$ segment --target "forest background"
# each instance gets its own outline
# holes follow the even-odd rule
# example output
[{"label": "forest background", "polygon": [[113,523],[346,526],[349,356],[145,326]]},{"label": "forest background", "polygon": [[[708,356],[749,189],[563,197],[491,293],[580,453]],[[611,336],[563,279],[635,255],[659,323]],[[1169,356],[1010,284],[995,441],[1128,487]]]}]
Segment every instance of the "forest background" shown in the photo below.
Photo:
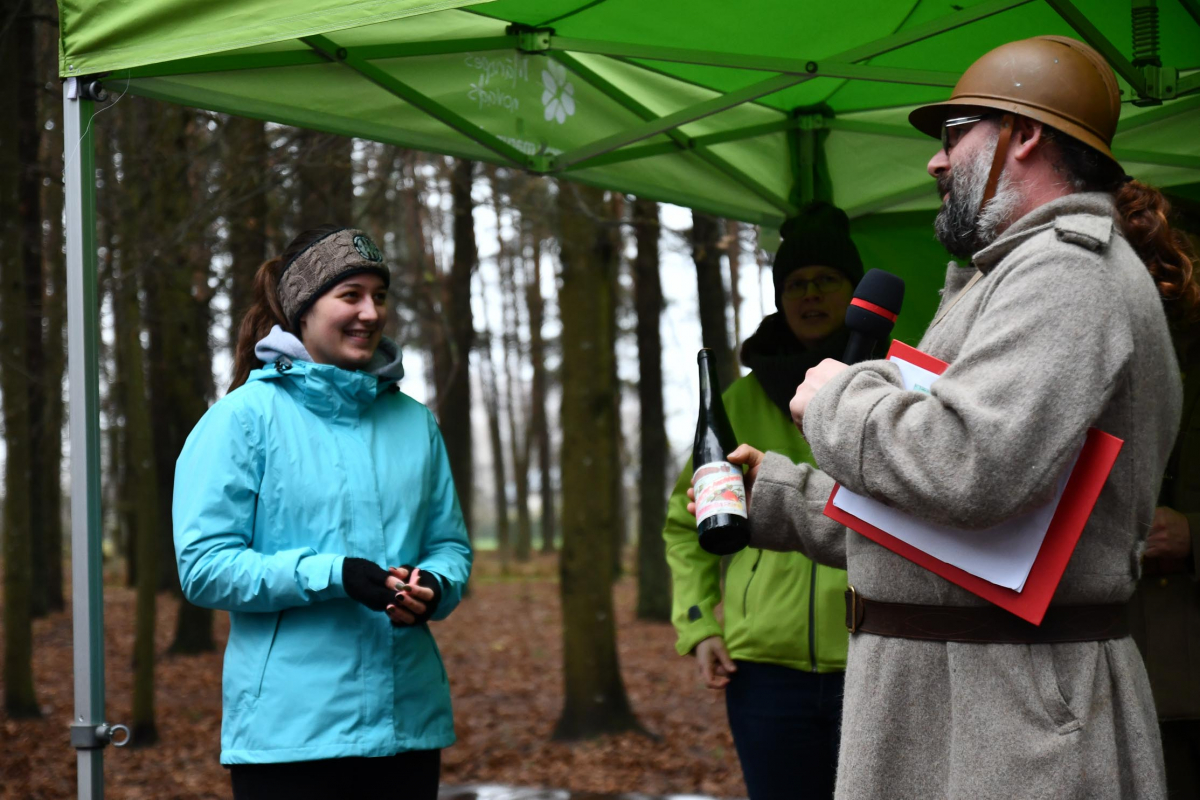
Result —
[{"label": "forest background", "polygon": [[[440,628],[458,711],[460,744],[447,755],[447,778],[461,782],[496,780],[579,789],[739,794],[743,791],[719,701],[699,688],[690,664],[674,655],[669,583],[661,536],[666,496],[690,450],[696,403],[695,350],[713,346],[726,384],[741,372],[734,347],[772,310],[769,259],[753,226],[482,164],[124,96],[116,81],[96,116],[106,622],[110,719],[130,723],[143,756],[109,751],[109,768],[121,796],[224,796],[224,776],[216,765],[220,658],[228,620],[180,600],[171,539],[170,508],[175,459],[195,421],[224,393],[231,373],[230,349],[259,264],[307,227],[329,222],[362,227],[380,244],[393,270],[388,333],[405,348],[405,391],[431,407],[439,418],[480,559],[469,604]],[[57,8],[51,0],[18,0],[0,12],[0,103],[13,112],[0,115],[0,405],[3,411],[3,710],[0,797],[58,797],[73,785],[74,759],[65,730],[71,713],[70,603],[66,455],[63,192],[62,92],[56,72]],[[560,463],[564,435],[590,430],[591,463]],[[573,337],[561,323],[568,314],[584,322]],[[566,497],[578,498],[568,520],[563,514]]]}]

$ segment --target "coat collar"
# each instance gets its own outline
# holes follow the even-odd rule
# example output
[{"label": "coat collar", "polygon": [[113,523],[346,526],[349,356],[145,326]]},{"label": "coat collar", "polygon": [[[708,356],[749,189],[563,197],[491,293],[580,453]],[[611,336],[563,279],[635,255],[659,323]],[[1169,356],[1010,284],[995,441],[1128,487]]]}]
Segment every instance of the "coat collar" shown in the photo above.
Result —
[{"label": "coat collar", "polygon": [[1116,212],[1111,194],[1099,192],[1072,193],[1051,201],[1033,210],[1012,224],[997,241],[975,254],[972,264],[986,274],[1023,243],[1051,227],[1058,229],[1059,238],[1086,246],[1090,243],[1099,246],[1107,246]]}]

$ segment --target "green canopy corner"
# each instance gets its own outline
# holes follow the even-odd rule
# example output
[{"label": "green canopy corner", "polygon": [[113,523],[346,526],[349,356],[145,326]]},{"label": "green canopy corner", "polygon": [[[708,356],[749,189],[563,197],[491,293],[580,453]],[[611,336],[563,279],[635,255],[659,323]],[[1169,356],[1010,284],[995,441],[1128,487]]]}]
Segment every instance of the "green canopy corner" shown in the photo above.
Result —
[{"label": "green canopy corner", "polygon": [[1162,71],[1133,66],[1124,44],[1132,37],[1129,5],[1108,0],[989,0],[982,2],[859,0],[835,4],[751,2],[609,0],[567,3],[548,0],[338,2],[135,0],[118,4],[62,0],[62,76],[103,75],[110,90],[512,166],[765,225],[776,225],[801,202],[822,192],[813,171],[824,172],[834,201],[855,216],[936,208],[938,202],[924,168],[933,144],[906,124],[913,105],[944,99],[960,72],[986,50],[1013,39],[1052,33],[1086,39],[1113,61],[1126,101],[1114,148],[1131,174],[1155,186],[1200,182],[1200,12],[1196,0],[1160,3],[1157,52]]}]

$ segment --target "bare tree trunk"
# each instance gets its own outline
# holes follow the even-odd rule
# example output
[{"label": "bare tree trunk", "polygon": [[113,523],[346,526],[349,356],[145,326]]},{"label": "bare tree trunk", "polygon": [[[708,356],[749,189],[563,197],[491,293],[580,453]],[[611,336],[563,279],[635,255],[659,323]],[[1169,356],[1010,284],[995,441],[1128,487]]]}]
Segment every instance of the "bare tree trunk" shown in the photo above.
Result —
[{"label": "bare tree trunk", "polygon": [[529,562],[532,551],[532,524],[529,511],[529,426],[522,423],[527,417],[523,395],[518,384],[521,357],[520,320],[516,301],[517,289],[513,255],[503,233],[499,183],[494,169],[488,171],[491,178],[493,210],[497,220],[498,264],[503,302],[502,325],[503,365],[511,458],[513,472],[517,513],[517,528],[513,555],[518,562]]},{"label": "bare tree trunk", "polygon": [[229,273],[228,287],[230,315],[229,343],[231,350],[236,346],[238,330],[243,316],[252,303],[254,277],[258,268],[268,257],[267,225],[268,205],[266,189],[268,149],[265,128],[263,121],[231,116],[224,126],[224,189],[227,198],[225,211],[228,228],[228,247],[232,261]]},{"label": "bare tree trunk", "polygon": [[[175,108],[165,109],[138,98],[130,98],[130,107],[125,108],[125,131],[121,141],[122,171],[126,178],[123,192],[129,203],[121,220],[120,253],[124,271],[134,270],[145,288],[141,319],[148,335],[148,383],[157,480],[160,552],[174,552],[170,514],[174,468],[178,451],[172,445],[183,440],[174,389],[180,369],[190,372],[193,354],[182,352],[176,323],[188,324],[186,275],[178,230],[184,223],[190,194],[181,189],[187,185],[185,153],[187,121],[190,111]],[[173,561],[159,564],[159,589],[179,592],[179,580]]]},{"label": "bare tree trunk", "polygon": [[348,226],[355,224],[352,215],[353,191],[353,177],[352,164],[353,140],[339,135],[297,128],[294,138],[296,149],[296,167],[299,202],[298,230],[302,231],[325,224]]},{"label": "bare tree trunk", "polygon": [[[132,137],[127,127],[133,124],[124,108],[115,109],[109,124],[97,132],[95,139],[95,165],[97,173],[96,231],[98,303],[102,309],[108,303],[114,314],[121,313],[117,275],[117,261],[127,262],[129,270],[135,270],[140,257],[136,241],[125,242],[124,237],[131,236],[130,219],[136,205],[135,194],[130,191],[133,178],[127,168],[122,179],[115,167],[114,153],[122,152],[125,141]],[[107,454],[102,447],[101,480],[102,527],[113,528],[118,558],[125,562],[124,585],[128,588],[136,587],[137,569],[136,546],[130,512],[135,491],[127,474],[129,461],[124,451],[125,378],[128,372],[120,346],[109,346],[103,339],[99,342],[100,394],[101,412],[109,421],[105,434],[108,442]]]},{"label": "bare tree trunk", "polygon": [[[42,266],[46,289],[44,311],[46,319],[45,378],[45,405],[44,428],[46,435],[43,463],[42,492],[42,533],[40,541],[45,553],[47,605],[50,611],[64,610],[62,482],[62,435],[64,420],[63,388],[66,359],[64,334],[65,326],[65,264],[62,223],[63,203],[62,164],[63,152],[61,98],[56,92],[45,107],[41,118],[53,122],[50,130],[42,126],[42,161],[46,178],[42,190],[43,216],[46,220]],[[43,80],[52,83],[57,73],[57,27],[51,23],[43,23],[39,32]]]},{"label": "bare tree trunk", "polygon": [[404,189],[408,177],[404,164],[404,150],[393,145],[364,142],[366,167],[365,180],[367,190],[359,212],[360,224],[382,248],[392,271],[388,294],[385,330],[392,338],[405,344],[407,350],[428,349],[425,322],[427,316],[419,289],[425,267],[422,237],[412,242],[406,227],[408,210],[405,195],[413,193]]},{"label": "bare tree trunk", "polygon": [[736,359],[729,341],[726,312],[727,306],[720,263],[719,226],[717,219],[709,215],[693,211],[692,247],[697,272],[699,307],[703,346],[715,352],[718,375],[722,390],[728,387],[739,375]]},{"label": "bare tree trunk", "polygon": [[724,222],[726,231],[722,240],[724,244],[723,249],[726,253],[729,261],[730,271],[730,298],[734,332],[733,343],[735,348],[740,345],[741,340],[740,327],[740,309],[742,302],[740,291],[740,258],[741,254],[740,231],[740,222],[727,218]]},{"label": "bare tree trunk", "polygon": [[[117,275],[119,261],[130,274],[136,275],[142,255],[136,235],[135,209],[142,206],[134,163],[127,163],[123,178],[118,178],[114,157],[137,135],[129,129],[134,123],[125,108],[114,109],[113,118],[96,138],[95,163],[98,175],[103,176],[103,184],[97,187],[96,241],[99,303],[103,307],[108,297],[115,316],[121,313],[121,300]],[[130,460],[125,448],[127,377],[129,371],[119,339],[110,349],[102,340],[100,362],[102,373],[100,384],[102,412],[109,420],[107,464],[102,464],[102,508],[108,509],[101,525],[108,525],[108,515],[112,516],[119,557],[125,562],[124,585],[135,589],[138,576],[135,529],[132,513],[134,502],[139,496],[129,473]],[[134,323],[141,330],[140,312]]]},{"label": "bare tree trunk", "polygon": [[473,489],[473,472],[470,412],[471,399],[469,373],[469,356],[474,342],[474,326],[471,305],[471,280],[478,259],[474,231],[472,190],[474,161],[459,160],[454,164],[451,183],[453,212],[454,252],[450,273],[443,278],[440,296],[442,330],[448,333],[442,347],[434,348],[434,368],[438,395],[437,412],[461,506],[468,523]]},{"label": "bare tree trunk", "polygon": [[671,608],[670,580],[662,534],[665,521],[668,446],[663,402],[662,347],[660,327],[663,299],[659,271],[659,243],[660,233],[658,204],[638,199],[634,205],[633,219],[637,243],[637,254],[634,265],[634,282],[639,368],[640,442],[640,465],[637,617],[644,620],[669,621]]},{"label": "bare tree trunk", "polygon": [[[612,451],[614,480],[611,486],[611,501],[614,513],[612,533],[613,539],[613,582],[619,580],[624,574],[623,555],[628,539],[628,506],[625,482],[625,444],[621,411],[622,387],[618,371],[617,360],[614,356],[611,365],[611,378],[614,391],[612,396],[614,425],[612,429],[613,441]],[[617,320],[621,318],[624,298],[620,282],[620,272],[624,265],[624,259],[619,255],[621,250],[621,225],[624,221],[624,196],[613,192],[609,197],[607,220],[611,226],[610,232],[613,242],[614,251],[618,253],[614,268],[610,274],[610,293],[612,298],[614,322],[614,336],[613,347],[615,352],[621,329]]]},{"label": "bare tree trunk", "polygon": [[[449,334],[440,312],[441,294],[441,279],[433,255],[422,212],[424,184],[417,155],[412,151],[403,151],[397,155],[400,173],[399,188],[399,208],[403,233],[400,251],[401,262],[410,266],[410,280],[413,287],[414,305],[417,309],[419,337],[429,350],[429,380],[433,391],[427,402],[440,417],[439,399],[442,392],[437,382],[435,365],[441,360],[449,361]],[[471,530],[469,512],[470,495],[457,486],[469,535]]]},{"label": "bare tree trunk", "polygon": [[147,400],[144,369],[145,354],[142,348],[137,276],[132,264],[122,260],[121,272],[113,280],[113,320],[118,382],[114,382],[114,391],[119,388],[122,417],[122,452],[127,519],[135,546],[137,570],[132,724],[135,743],[140,747],[157,741],[154,699],[156,606],[159,569],[158,501],[150,411]]},{"label": "bare tree trunk", "polygon": [[[514,388],[516,381],[516,370],[512,369],[511,360],[519,360],[519,342],[509,341],[509,336],[505,336],[504,366],[506,402],[507,406],[517,512],[517,530],[515,541],[514,556],[518,562],[529,562],[532,552],[532,524],[529,508],[529,459],[530,451],[528,425],[522,425],[521,420],[527,418],[519,394]],[[515,290],[510,285],[506,290],[506,295],[511,298]],[[519,335],[515,327],[510,330],[511,337],[515,340]],[[515,318],[512,324],[516,325]]]},{"label": "bare tree trunk", "polygon": [[564,708],[553,735],[558,739],[582,739],[613,732],[639,729],[625,692],[618,661],[612,591],[613,504],[614,462],[615,329],[613,279],[617,258],[613,237],[601,220],[606,207],[602,190],[560,183],[562,282],[560,305],[563,324],[562,411],[563,546],[560,556],[560,588],[563,612]]},{"label": "bare tree trunk", "polygon": [[42,483],[41,545],[45,553],[47,606],[49,611],[60,611],[65,609],[63,548],[62,435],[64,420],[63,385],[66,364],[64,331],[66,327],[65,310],[65,262],[61,245],[63,232],[61,223],[62,193],[59,185],[51,184],[58,192],[47,191],[42,196],[48,200],[44,272],[48,289],[45,307],[46,324],[45,401],[44,429],[46,433]]},{"label": "bare tree trunk", "polygon": [[527,266],[526,300],[530,330],[530,358],[532,365],[531,408],[530,427],[537,446],[541,504],[541,549],[543,553],[551,553],[555,551],[556,514],[552,470],[551,438],[546,410],[547,376],[545,345],[542,332],[545,305],[541,290],[541,238],[538,225],[529,225],[532,256]]},{"label": "bare tree trunk", "polygon": [[486,323],[483,341],[478,349],[482,356],[482,386],[484,394],[484,402],[487,413],[491,451],[497,548],[500,557],[502,574],[508,574],[511,549],[510,528],[506,490],[507,485],[500,417],[499,398],[491,352],[492,339],[490,330]]},{"label": "bare tree trunk", "polygon": [[[188,434],[205,411],[212,393],[211,354],[208,338],[208,255],[195,240],[205,225],[193,189],[196,170],[207,169],[207,162],[196,163],[192,111],[170,107],[137,108],[137,97],[127,111],[128,131],[122,151],[122,169],[130,177],[126,193],[132,204],[123,221],[122,248],[122,274],[128,266],[138,273],[145,291],[144,324],[149,334],[148,373],[151,430],[156,478],[158,553],[173,553],[171,510],[175,462]],[[194,653],[214,649],[211,611],[181,601],[172,652]],[[156,571],[159,588],[181,593],[174,559],[159,558]],[[138,583],[142,581],[145,565],[139,564]]]},{"label": "bare tree trunk", "polygon": [[768,314],[764,289],[764,281],[771,271],[771,255],[764,250],[760,243],[761,230],[757,225],[753,231],[756,272],[756,283],[758,290],[758,308],[760,317],[764,317]]},{"label": "bare tree trunk", "polygon": [[23,4],[0,17],[5,26],[0,41],[0,74],[7,76],[0,84],[0,106],[10,110],[0,116],[0,140],[11,144],[0,148],[0,357],[0,400],[3,404],[5,457],[3,519],[4,601],[4,654],[3,685],[5,710],[12,717],[40,716],[32,673],[32,570],[31,491],[33,485],[29,398],[30,382],[27,374],[26,257],[30,213],[41,225],[37,205],[29,206],[29,166],[37,163],[36,108],[31,77],[35,75],[32,26]]},{"label": "bare tree trunk", "polygon": [[[187,321],[176,328],[180,351],[191,356],[181,364],[174,387],[181,417],[175,430],[179,438],[172,442],[172,466],[181,451],[188,435],[206,411],[215,394],[211,336],[212,320],[211,253],[214,243],[208,235],[210,219],[206,204],[209,163],[207,159],[192,159],[187,164],[188,209],[196,209],[180,232],[185,261],[191,272],[180,269],[178,288],[187,291],[178,295],[181,317]],[[184,601],[180,603],[175,632],[170,652],[180,654],[195,654],[214,650],[213,611]],[[185,130],[186,139],[194,149],[209,151],[200,147],[208,133],[207,128],[193,115]]]},{"label": "bare tree trunk", "polygon": [[25,501],[28,505],[31,566],[32,571],[30,611],[34,618],[45,616],[49,610],[49,563],[43,540],[45,505],[45,452],[52,442],[45,421],[46,401],[44,334],[43,221],[41,206],[42,169],[38,159],[41,128],[39,124],[38,77],[40,73],[33,3],[17,3],[12,13],[18,14],[11,30],[19,30],[22,41],[17,44],[23,68],[8,79],[19,81],[17,106],[8,113],[15,113],[20,121],[20,133],[16,144],[22,163],[18,187],[22,230],[19,252],[24,273],[25,307],[24,311],[25,337],[24,367],[27,383],[27,414],[25,422],[29,429],[30,445],[27,465],[29,486]]}]

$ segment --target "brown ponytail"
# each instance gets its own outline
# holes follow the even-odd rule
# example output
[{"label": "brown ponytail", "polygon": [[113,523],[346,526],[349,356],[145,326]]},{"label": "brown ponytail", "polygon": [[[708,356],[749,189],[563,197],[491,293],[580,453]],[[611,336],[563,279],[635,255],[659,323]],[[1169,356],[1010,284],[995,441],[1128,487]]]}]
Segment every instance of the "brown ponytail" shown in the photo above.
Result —
[{"label": "brown ponytail", "polygon": [[1168,317],[1174,328],[1184,327],[1200,319],[1200,290],[1194,270],[1196,259],[1189,240],[1182,232],[1172,229],[1169,222],[1170,204],[1160,191],[1125,175],[1117,163],[1080,141],[1048,127],[1043,129],[1044,137],[1058,147],[1061,161],[1055,168],[1064,172],[1075,191],[1098,191],[1112,194],[1120,219],[1122,233],[1146,266],[1156,283]]},{"label": "brown ponytail", "polygon": [[278,281],[283,262],[283,257],[275,257],[264,262],[258,269],[254,278],[252,304],[245,314],[240,325],[234,353],[234,373],[229,392],[245,384],[251,371],[261,366],[262,362],[256,357],[254,352],[256,343],[270,332],[273,326],[278,325],[285,330],[291,331],[278,298]]},{"label": "brown ponytail", "polygon": [[1136,180],[1128,180],[1115,193],[1115,201],[1121,220],[1124,235],[1146,265],[1157,285],[1169,318],[1175,326],[1186,325],[1200,321],[1200,284],[1194,271],[1196,259],[1191,243],[1185,234],[1171,227],[1169,222],[1170,204],[1161,192]]},{"label": "brown ponytail", "polygon": [[324,225],[303,231],[289,243],[282,255],[268,260],[259,267],[255,275],[253,289],[253,300],[240,325],[234,352],[234,372],[229,391],[239,388],[246,382],[251,371],[262,366],[262,362],[254,355],[255,345],[270,332],[273,326],[278,325],[285,331],[298,335],[289,324],[283,311],[278,292],[280,276],[285,268],[294,258],[314,244],[332,233],[342,230],[344,226]]}]

